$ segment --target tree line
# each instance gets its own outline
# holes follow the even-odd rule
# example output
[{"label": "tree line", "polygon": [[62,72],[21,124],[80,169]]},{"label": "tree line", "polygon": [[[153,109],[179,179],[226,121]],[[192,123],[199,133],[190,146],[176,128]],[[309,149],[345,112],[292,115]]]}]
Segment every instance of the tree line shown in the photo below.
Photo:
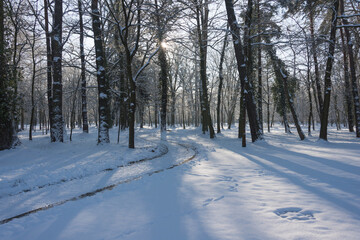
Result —
[{"label": "tree line", "polygon": [[0,134],[0,150],[10,148],[20,143],[16,133],[27,128],[31,141],[33,132],[37,130],[50,135],[50,142],[64,142],[66,135],[66,129],[70,129],[70,141],[74,127],[81,127],[84,133],[88,133],[90,124],[96,125],[98,130],[97,144],[110,143],[109,128],[118,127],[118,142],[122,131],[129,130],[128,148],[135,148],[135,129],[146,124],[160,128],[161,133],[166,134],[167,127],[182,126],[201,126],[201,131],[212,139],[226,126],[230,129],[238,119],[238,137],[242,139],[242,146],[246,147],[246,125],[249,125],[251,142],[262,139],[265,125],[269,132],[275,120],[281,122],[286,133],[290,133],[292,124],[302,141],[307,137],[302,128],[307,127],[308,135],[320,123],[320,139],[327,140],[327,131],[329,124],[335,124],[337,128],[346,127],[360,138],[359,69],[360,37],[359,33],[360,3],[354,0],[293,0],[287,1],[239,0],[85,0],[1,0],[0,11]]}]

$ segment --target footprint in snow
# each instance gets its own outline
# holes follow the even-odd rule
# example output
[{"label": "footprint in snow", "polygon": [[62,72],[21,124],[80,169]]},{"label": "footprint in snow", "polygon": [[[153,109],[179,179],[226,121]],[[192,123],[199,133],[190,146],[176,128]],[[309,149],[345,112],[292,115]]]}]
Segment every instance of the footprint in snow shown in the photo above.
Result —
[{"label": "footprint in snow", "polygon": [[275,210],[274,213],[279,216],[279,217],[288,219],[289,220],[305,220],[303,221],[310,220],[315,220],[314,213],[314,211],[308,210],[302,210],[302,208],[294,207],[290,207],[286,208],[280,208]]},{"label": "footprint in snow", "polygon": [[224,196],[219,196],[221,197],[215,198],[217,199],[211,198],[205,200],[203,205],[204,207],[208,205],[212,202],[215,202],[220,200],[224,198]]},{"label": "footprint in snow", "polygon": [[233,177],[227,176],[220,176],[219,179],[219,181],[232,182],[237,182],[237,180],[232,178]]},{"label": "footprint in snow", "polygon": [[234,192],[238,192],[238,188],[237,190],[238,184],[233,185],[235,186],[229,186],[228,191]]}]

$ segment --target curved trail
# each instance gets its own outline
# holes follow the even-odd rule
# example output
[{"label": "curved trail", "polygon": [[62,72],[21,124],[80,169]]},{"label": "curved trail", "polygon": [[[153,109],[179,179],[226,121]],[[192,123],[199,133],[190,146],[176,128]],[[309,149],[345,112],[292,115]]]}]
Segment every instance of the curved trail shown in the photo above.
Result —
[{"label": "curved trail", "polygon": [[[40,211],[43,211],[54,207],[59,206],[71,201],[76,201],[88,197],[96,195],[96,194],[107,190],[111,190],[115,187],[119,185],[131,182],[142,178],[148,176],[168,170],[175,168],[191,161],[197,156],[198,152],[196,147],[187,144],[170,141],[166,141],[169,142],[174,143],[184,148],[188,151],[190,150],[194,153],[189,157],[185,159],[180,162],[172,164],[168,167],[155,170],[145,173],[141,175],[131,177],[121,181],[106,186],[101,188],[99,188],[93,191],[87,192],[77,196],[64,200],[60,201],[38,208],[4,219],[0,220],[0,225],[7,223],[15,219],[18,219]],[[166,152],[158,156],[147,158],[142,159],[135,161],[130,162],[124,166],[118,166],[118,168],[132,165],[141,163],[150,160],[161,157],[167,154],[168,152],[167,150]],[[115,169],[113,169],[106,171],[111,171]],[[168,150],[168,148],[164,143],[164,144]],[[76,179],[71,179],[74,180]]]},{"label": "curved trail", "polygon": [[[113,171],[117,169],[127,167],[135,164],[144,162],[158,158],[159,158],[168,153],[168,148],[165,144],[159,143],[159,145],[155,148],[157,148],[161,149],[159,154],[154,155],[156,156],[142,158],[142,159],[131,161],[127,163],[122,165],[118,165],[114,167],[110,168],[103,169],[97,172],[90,174],[80,176],[76,176],[71,178],[66,179],[62,179],[59,181],[47,183],[42,185],[34,186],[30,187],[18,192],[9,194],[6,197],[9,196],[15,196],[20,194],[29,192],[47,187],[65,183],[68,182],[81,179],[99,174],[103,172]],[[0,196],[0,199],[5,197],[6,196]]]}]

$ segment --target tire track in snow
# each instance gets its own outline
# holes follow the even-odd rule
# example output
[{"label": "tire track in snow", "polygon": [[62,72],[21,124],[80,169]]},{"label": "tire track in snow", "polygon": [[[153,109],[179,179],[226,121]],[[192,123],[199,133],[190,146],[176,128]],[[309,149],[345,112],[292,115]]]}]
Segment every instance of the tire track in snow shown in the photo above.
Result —
[{"label": "tire track in snow", "polygon": [[116,170],[122,168],[134,165],[135,164],[144,162],[158,158],[168,153],[168,149],[166,145],[161,143],[154,149],[158,148],[160,149],[160,153],[155,155],[155,156],[143,158],[138,160],[134,160],[122,165],[118,165],[114,167],[110,168],[103,169],[97,172],[79,176],[72,177],[67,179],[65,178],[55,182],[47,183],[42,185],[34,186],[25,189],[18,192],[0,196],[0,200],[1,199],[5,197],[10,197],[40,189],[47,187],[65,183],[70,182],[74,180],[78,180],[98,174],[102,173],[103,172],[108,172]]},{"label": "tire track in snow", "polygon": [[[188,150],[192,150],[194,152],[192,156],[178,163],[172,164],[171,166],[164,168],[152,171],[139,176],[135,176],[104,187],[97,189],[93,191],[89,192],[64,200],[50,204],[46,205],[46,206],[35,209],[19,214],[15,216],[0,220],[0,225],[5,224],[13,220],[28,216],[28,215],[49,209],[58,206],[62,205],[68,202],[75,201],[88,197],[90,197],[107,190],[111,190],[117,186],[123,184],[129,183],[147,176],[151,176],[154,174],[163,172],[174,168],[182,165],[189,162],[195,158],[198,154],[197,148],[191,145],[183,143],[179,143],[172,141],[168,141],[176,144]],[[132,165],[139,163],[140,160],[134,162]],[[158,158],[166,154],[166,153],[160,156],[154,158]],[[146,159],[141,162],[147,161]],[[167,146],[166,147],[168,150]]]}]

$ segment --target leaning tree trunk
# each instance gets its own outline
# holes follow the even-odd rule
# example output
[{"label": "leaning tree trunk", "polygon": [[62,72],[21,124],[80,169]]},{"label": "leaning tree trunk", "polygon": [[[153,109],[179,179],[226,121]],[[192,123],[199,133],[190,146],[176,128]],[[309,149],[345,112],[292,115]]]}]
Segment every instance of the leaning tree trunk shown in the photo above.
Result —
[{"label": "leaning tree trunk", "polygon": [[85,70],[86,72],[85,63],[84,42],[84,35],[83,18],[82,1],[78,0],[79,21],[80,33],[80,49],[81,69],[81,104],[82,114],[83,132],[88,133],[88,125],[87,110],[87,106],[86,85],[86,79]]},{"label": "leaning tree trunk", "polygon": [[236,19],[233,2],[232,0],[225,0],[229,26],[232,33],[234,47],[238,70],[241,82],[241,84],[244,88],[245,102],[248,114],[250,129],[253,142],[261,138],[261,133],[260,128],[258,124],[258,120],[255,101],[253,93],[253,88],[248,78],[246,68],[246,64],[245,57],[243,53],[243,48],[241,43],[240,34],[240,30],[239,25]]},{"label": "leaning tree trunk", "polygon": [[[298,120],[297,114],[296,114],[293,102],[293,98],[290,93],[289,93],[287,80],[288,76],[282,72],[281,72],[283,79],[284,88],[285,96],[287,100],[295,125],[299,136],[301,140],[305,140],[305,136]],[[278,70],[282,71],[281,68]],[[284,114],[286,114],[285,112]]]},{"label": "leaning tree trunk", "polygon": [[52,65],[53,69],[53,77],[52,88],[53,92],[52,96],[53,118],[53,125],[51,129],[52,133],[51,142],[64,142],[64,128],[62,112],[62,46],[62,17],[63,13],[62,6],[62,0],[55,0],[54,15],[54,20],[51,43],[52,49],[52,55],[53,61]]},{"label": "leaning tree trunk", "polygon": [[110,121],[110,108],[109,103],[110,99],[109,91],[109,87],[108,83],[106,79],[106,73],[105,69],[106,65],[105,56],[103,48],[102,36],[101,23],[99,16],[100,13],[98,7],[98,0],[92,0],[91,8],[92,10],[92,25],[93,29],[95,46],[96,58],[97,79],[98,87],[98,102],[99,100],[98,109],[99,118],[98,133],[98,144],[109,143],[110,141],[109,135]]},{"label": "leaning tree trunk", "polygon": [[333,11],[331,22],[331,26],[329,44],[329,48],[328,55],[325,72],[324,85],[325,86],[324,97],[323,109],[321,109],[321,123],[320,134],[319,138],[327,141],[327,130],[329,111],[331,95],[331,85],[332,87],[331,78],[331,73],[334,60],[335,47],[336,37],[337,15],[338,10],[339,6],[339,0],[335,0],[334,2]]},{"label": "leaning tree trunk", "polygon": [[[282,84],[283,88],[284,100],[286,100],[293,118],[298,134],[301,140],[305,140],[305,136],[301,128],[294,106],[293,101],[293,97],[292,97],[288,87],[288,74],[283,66],[284,66],[283,62],[276,55],[275,50],[272,46],[269,37],[265,38],[267,45],[267,51],[271,59],[276,77],[276,78],[281,79],[282,79]],[[283,113],[285,129],[287,130],[288,126],[286,115],[286,106],[284,102],[284,108]]]}]

